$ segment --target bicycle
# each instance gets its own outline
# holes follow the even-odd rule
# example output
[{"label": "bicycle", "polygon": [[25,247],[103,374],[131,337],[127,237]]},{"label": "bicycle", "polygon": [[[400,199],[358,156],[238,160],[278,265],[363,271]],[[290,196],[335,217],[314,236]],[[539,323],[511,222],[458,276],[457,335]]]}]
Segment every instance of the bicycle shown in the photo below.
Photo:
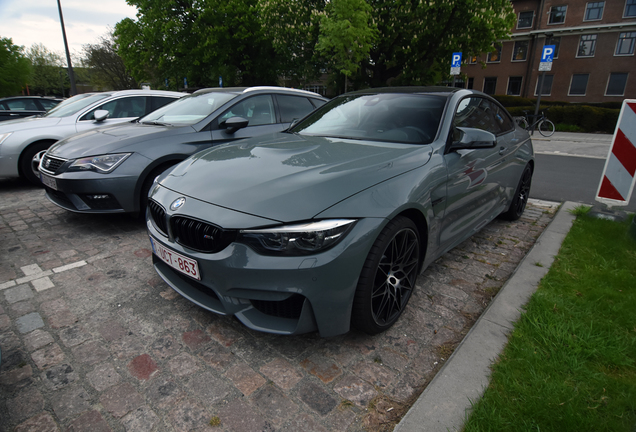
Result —
[{"label": "bicycle", "polygon": [[[515,118],[518,125],[528,131],[533,131],[538,124],[538,129],[541,134],[546,137],[552,136],[555,131],[555,125],[546,117],[545,112],[542,111],[540,115],[532,115],[528,114],[528,111],[523,111],[525,116],[520,116]],[[529,124],[529,118],[537,118],[532,124]]]}]

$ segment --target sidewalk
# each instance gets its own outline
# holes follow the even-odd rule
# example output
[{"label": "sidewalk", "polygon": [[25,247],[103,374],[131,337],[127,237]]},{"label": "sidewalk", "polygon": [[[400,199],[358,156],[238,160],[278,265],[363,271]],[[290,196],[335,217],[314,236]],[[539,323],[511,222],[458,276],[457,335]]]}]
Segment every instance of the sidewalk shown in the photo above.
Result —
[{"label": "sidewalk", "polygon": [[521,309],[536,289],[540,281],[548,271],[575,217],[568,212],[578,204],[566,202],[502,289],[481,316],[447,362],[394,430],[394,432],[436,432],[459,431],[469,413],[472,401],[478,400],[482,395],[489,382],[490,367],[506,346],[508,336],[521,314]]},{"label": "sidewalk", "polygon": [[611,134],[573,133],[567,132],[556,132],[550,137],[544,137],[536,130],[532,136],[535,152],[541,154],[548,154],[563,155],[606,159],[614,136]]}]

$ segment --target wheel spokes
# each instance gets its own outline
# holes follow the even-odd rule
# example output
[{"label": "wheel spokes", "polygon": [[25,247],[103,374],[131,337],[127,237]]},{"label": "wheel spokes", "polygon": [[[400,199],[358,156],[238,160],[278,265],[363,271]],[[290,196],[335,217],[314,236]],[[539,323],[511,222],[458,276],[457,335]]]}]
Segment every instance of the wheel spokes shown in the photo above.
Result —
[{"label": "wheel spokes", "polygon": [[416,234],[411,229],[404,229],[396,234],[387,247],[379,263],[374,281],[371,301],[373,317],[377,324],[385,325],[395,320],[402,312],[405,307],[415,285],[419,260],[419,247]]}]

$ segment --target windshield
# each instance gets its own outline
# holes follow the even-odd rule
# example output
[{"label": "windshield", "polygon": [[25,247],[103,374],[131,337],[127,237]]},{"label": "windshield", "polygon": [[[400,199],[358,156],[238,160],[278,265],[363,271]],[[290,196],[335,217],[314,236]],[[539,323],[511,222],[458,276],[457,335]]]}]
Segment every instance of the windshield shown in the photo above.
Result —
[{"label": "windshield", "polygon": [[70,116],[91,105],[94,103],[111,95],[110,93],[102,93],[92,94],[80,94],[72,97],[62,102],[44,114],[44,117],[52,117],[57,118]]},{"label": "windshield", "polygon": [[409,94],[374,94],[372,95],[345,95],[333,100],[317,110],[302,122],[290,129],[291,132],[306,135],[369,140],[422,144],[430,143],[435,139],[446,100],[445,96]]},{"label": "windshield", "polygon": [[215,92],[208,92],[195,95],[186,96],[155,111],[140,119],[140,123],[177,125],[192,125],[202,120],[224,104],[237,96],[236,94]]}]

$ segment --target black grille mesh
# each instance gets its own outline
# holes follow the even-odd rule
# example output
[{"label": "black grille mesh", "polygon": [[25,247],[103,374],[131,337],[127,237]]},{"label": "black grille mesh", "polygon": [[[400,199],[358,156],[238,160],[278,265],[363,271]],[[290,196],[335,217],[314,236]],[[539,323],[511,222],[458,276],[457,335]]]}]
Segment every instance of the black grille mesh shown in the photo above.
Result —
[{"label": "black grille mesh", "polygon": [[42,162],[43,162],[42,165],[44,170],[52,173],[56,173],[57,171],[62,165],[65,161],[60,159],[54,158],[47,156],[45,156]]},{"label": "black grille mesh", "polygon": [[164,235],[167,236],[167,226],[165,209],[160,205],[154,201],[150,200],[148,203],[148,211],[149,209],[151,219],[156,228]]},{"label": "black grille mesh", "polygon": [[208,253],[215,253],[221,251],[231,243],[235,236],[234,232],[223,230],[213,225],[187,217],[177,216],[172,216],[171,223],[172,233],[176,242],[186,247],[196,250]]},{"label": "black grille mesh", "polygon": [[297,319],[300,317],[305,298],[303,295],[295,294],[288,299],[281,301],[250,300],[254,308],[267,315],[276,317],[293,319]]}]

